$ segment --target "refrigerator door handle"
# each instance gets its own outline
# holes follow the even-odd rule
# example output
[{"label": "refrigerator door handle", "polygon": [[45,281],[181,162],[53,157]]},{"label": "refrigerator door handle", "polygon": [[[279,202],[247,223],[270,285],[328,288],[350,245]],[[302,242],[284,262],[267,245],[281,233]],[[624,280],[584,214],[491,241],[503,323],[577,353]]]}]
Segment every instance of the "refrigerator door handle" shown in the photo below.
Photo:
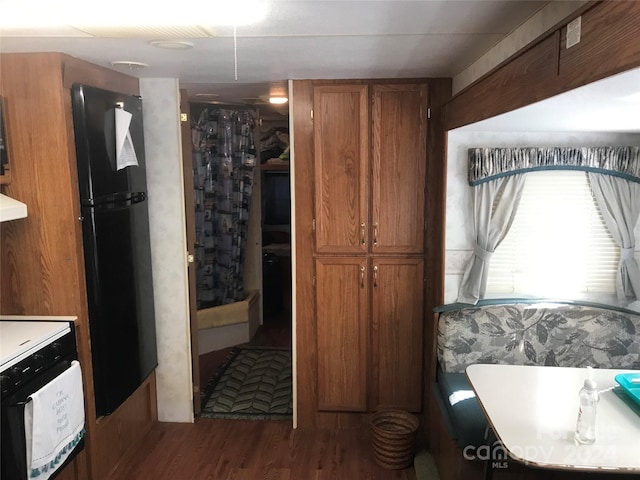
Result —
[{"label": "refrigerator door handle", "polygon": [[131,195],[131,204],[143,202],[145,201],[147,197],[146,192],[136,192]]},{"label": "refrigerator door handle", "polygon": [[125,192],[105,196],[95,199],[88,199],[83,201],[82,205],[86,207],[93,207],[102,210],[117,210],[130,207],[132,205],[146,201],[147,197],[146,192]]}]

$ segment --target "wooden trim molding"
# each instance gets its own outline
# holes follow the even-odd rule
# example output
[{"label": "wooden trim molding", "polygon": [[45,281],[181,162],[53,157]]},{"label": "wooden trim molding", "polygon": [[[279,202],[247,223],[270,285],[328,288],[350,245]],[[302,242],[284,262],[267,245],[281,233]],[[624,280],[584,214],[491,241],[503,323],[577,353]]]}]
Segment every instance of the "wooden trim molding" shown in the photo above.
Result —
[{"label": "wooden trim molding", "polygon": [[79,83],[131,95],[139,95],[139,80],[137,78],[96,65],[88,63],[67,55],[61,54],[63,86],[70,91],[74,83]]},{"label": "wooden trim molding", "polygon": [[605,1],[584,13],[581,22],[581,42],[567,50],[566,46],[566,23],[560,30],[559,77],[563,92],[640,66],[640,2],[623,0],[621,1]]},{"label": "wooden trim molding", "polygon": [[313,286],[314,264],[313,253],[313,197],[314,193],[313,182],[313,122],[311,116],[313,105],[313,82],[306,80],[294,80],[293,84],[292,101],[292,121],[294,128],[295,181],[294,186],[296,250],[296,315],[297,321],[296,344],[297,365],[295,374],[297,379],[297,427],[315,427],[315,410],[317,394],[317,387],[315,383],[317,358],[315,334],[315,296]]},{"label": "wooden trim molding", "polygon": [[429,91],[431,118],[428,123],[427,144],[427,169],[425,194],[424,285],[424,363],[422,428],[430,429],[429,420],[432,408],[430,391],[432,380],[430,373],[434,368],[432,359],[435,355],[433,349],[435,345],[435,330],[433,326],[433,308],[444,303],[445,247],[446,194],[447,150],[447,137],[444,125],[446,103],[451,98],[452,84],[451,79],[431,79],[429,83]]},{"label": "wooden trim molding", "polygon": [[515,109],[542,99],[551,86],[545,84],[556,78],[559,40],[559,33],[555,32],[513,59],[511,62],[475,83],[472,87],[453,97],[446,107],[445,120],[445,128],[449,130]]},{"label": "wooden trim molding", "polygon": [[[592,2],[587,9],[580,9],[567,18],[554,30],[543,35],[494,70],[453,97],[446,107],[445,129],[450,130],[513,110],[587,84],[640,66],[640,42],[636,41],[640,33],[640,2],[628,0]],[[566,24],[581,15],[581,39],[579,43],[566,49]]]}]

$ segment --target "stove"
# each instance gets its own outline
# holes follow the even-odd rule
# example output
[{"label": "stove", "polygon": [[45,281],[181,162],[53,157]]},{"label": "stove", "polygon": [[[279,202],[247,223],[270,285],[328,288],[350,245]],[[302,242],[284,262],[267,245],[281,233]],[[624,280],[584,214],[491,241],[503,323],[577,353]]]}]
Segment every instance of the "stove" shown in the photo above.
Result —
[{"label": "stove", "polygon": [[[0,423],[1,437],[0,445],[2,457],[0,477],[9,479],[26,480],[28,475],[24,413],[25,406],[30,400],[30,395],[44,387],[69,368],[72,361],[77,359],[77,354],[74,323],[77,317],[63,316],[0,316],[0,361],[1,419]],[[84,446],[83,440],[69,455],[64,463],[57,468],[51,479],[53,479]]]},{"label": "stove", "polygon": [[76,317],[62,316],[0,316],[0,384],[2,396],[6,395],[30,380],[40,372],[64,357],[76,355],[76,343],[73,328]]},{"label": "stove", "polygon": [[[71,330],[68,322],[73,321],[73,317],[56,317],[62,320],[66,320],[66,322],[56,321],[47,321],[25,320],[15,321],[7,320],[8,317],[0,317],[0,370],[4,370],[11,367],[21,360],[36,352],[43,347],[70,332]],[[35,317],[27,317],[31,319]]]}]

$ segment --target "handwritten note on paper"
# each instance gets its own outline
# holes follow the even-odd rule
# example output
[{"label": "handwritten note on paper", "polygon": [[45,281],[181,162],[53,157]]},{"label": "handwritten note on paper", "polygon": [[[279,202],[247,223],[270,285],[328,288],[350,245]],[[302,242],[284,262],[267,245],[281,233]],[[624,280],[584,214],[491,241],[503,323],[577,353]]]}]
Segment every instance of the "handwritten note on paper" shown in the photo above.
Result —
[{"label": "handwritten note on paper", "polygon": [[131,136],[130,129],[132,114],[121,108],[115,108],[116,162],[116,169],[120,170],[129,166],[138,166],[138,161]]}]

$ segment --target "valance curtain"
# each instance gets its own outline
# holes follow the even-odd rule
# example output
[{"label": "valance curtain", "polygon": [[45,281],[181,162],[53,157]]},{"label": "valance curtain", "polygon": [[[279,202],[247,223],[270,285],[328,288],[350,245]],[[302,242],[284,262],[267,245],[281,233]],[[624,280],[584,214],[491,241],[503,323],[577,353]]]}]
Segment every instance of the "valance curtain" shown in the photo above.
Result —
[{"label": "valance curtain", "polygon": [[594,196],[608,229],[617,245],[621,248],[620,264],[616,279],[616,288],[618,299],[624,302],[640,299],[640,269],[634,257],[634,252],[636,243],[634,228],[640,216],[640,183],[634,183],[617,177],[589,172],[588,177]]},{"label": "valance curtain", "polygon": [[517,210],[523,190],[525,178],[523,174],[517,174],[499,178],[474,186],[473,191],[474,232],[475,238],[474,252],[467,267],[460,287],[457,302],[474,304],[485,295],[488,270],[491,255],[509,231]]},{"label": "valance curtain", "polygon": [[640,146],[602,146],[600,147],[526,147],[472,148],[468,150],[468,179],[471,186],[509,175],[531,171],[561,169],[580,170],[611,175],[640,183]]}]

